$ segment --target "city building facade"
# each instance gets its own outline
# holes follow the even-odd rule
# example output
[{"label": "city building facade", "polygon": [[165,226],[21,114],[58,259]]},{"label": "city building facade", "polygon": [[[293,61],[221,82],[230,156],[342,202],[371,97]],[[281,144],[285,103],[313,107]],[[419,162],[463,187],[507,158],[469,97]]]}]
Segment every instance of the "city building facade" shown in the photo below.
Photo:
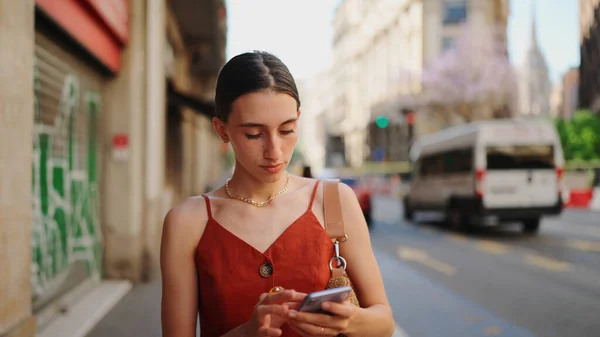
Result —
[{"label": "city building facade", "polygon": [[600,0],[579,0],[580,36],[580,64],[579,69],[580,79],[578,105],[582,108],[589,109],[600,114],[600,67],[597,65],[600,64]]},{"label": "city building facade", "polygon": [[339,153],[326,158],[326,131],[325,127],[327,123],[326,118],[326,113],[333,104],[333,100],[330,94],[332,83],[330,74],[326,70],[306,79],[299,80],[297,84],[301,101],[300,135],[299,138],[299,150],[302,155],[303,164],[311,167],[312,174],[318,174],[325,166],[335,166],[336,155],[340,159]]},{"label": "city building facade", "polygon": [[[361,165],[367,160],[406,160],[411,135],[416,136],[434,131],[440,128],[427,112],[418,108],[419,97],[423,92],[421,77],[423,70],[445,50],[452,47],[452,42],[459,32],[462,23],[467,22],[476,25],[492,24],[502,26],[505,32],[509,9],[508,0],[405,0],[401,1],[383,0],[372,1],[358,0],[343,0],[337,9],[334,20],[333,65],[331,70],[333,103],[326,113],[327,147],[328,156],[334,151],[343,152],[344,165],[356,167]],[[384,116],[384,129],[375,121]],[[409,125],[407,115],[415,125]]]},{"label": "city building facade", "polygon": [[560,112],[558,117],[566,120],[570,120],[573,116],[578,108],[579,104],[578,96],[579,90],[579,82],[580,76],[578,68],[571,68],[563,75],[562,80],[562,92]]},{"label": "city building facade", "polygon": [[551,92],[549,101],[550,111],[550,115],[554,118],[561,118],[562,112],[563,90],[563,85],[562,81],[561,81],[554,84]]},{"label": "city building facade", "polygon": [[162,220],[167,210],[176,202],[190,195],[202,193],[223,168],[218,166],[224,153],[211,129],[210,117],[213,113],[214,82],[225,59],[226,9],[222,0],[93,0],[71,1],[49,0],[0,0],[0,36],[4,52],[0,54],[0,179],[0,265],[9,272],[0,274],[0,336],[31,336],[51,326],[81,298],[103,285],[105,279],[123,279],[135,282],[149,280],[157,275]]},{"label": "city building facade", "polygon": [[538,42],[535,14],[535,7],[533,5],[531,34],[529,47],[519,73],[519,111],[521,115],[530,116],[550,116],[551,112],[550,105],[550,98],[552,89],[547,62]]}]

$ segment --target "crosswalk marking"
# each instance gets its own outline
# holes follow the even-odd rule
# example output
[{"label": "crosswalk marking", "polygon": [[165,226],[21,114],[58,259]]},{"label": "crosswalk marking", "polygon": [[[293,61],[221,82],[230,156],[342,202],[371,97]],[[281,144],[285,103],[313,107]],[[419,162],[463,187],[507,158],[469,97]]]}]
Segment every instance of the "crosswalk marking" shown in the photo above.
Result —
[{"label": "crosswalk marking", "polygon": [[[521,248],[508,245],[491,240],[483,240],[470,238],[458,233],[446,233],[427,227],[423,227],[418,230],[427,233],[438,233],[450,241],[458,243],[466,243],[473,246],[476,250],[495,255],[505,255],[511,253],[513,250],[518,253],[519,259],[523,264],[540,268],[556,272],[564,272],[569,271],[573,268],[570,263],[546,257],[537,253],[531,252],[527,249],[521,252]],[[398,258],[408,261],[413,261],[447,275],[453,275],[457,272],[455,267],[430,257],[427,252],[408,247],[398,247],[397,252]],[[562,241],[562,244],[577,250],[589,252],[600,252],[600,241],[577,240],[574,239],[570,240]]]},{"label": "crosswalk marking", "polygon": [[500,336],[502,331],[501,327],[495,326],[487,326],[489,327],[485,327],[483,331],[486,336]]},{"label": "crosswalk marking", "polygon": [[403,246],[397,248],[397,254],[399,258],[408,261],[413,261],[418,262],[422,264],[443,274],[451,276],[456,273],[456,268],[450,265],[443,262],[437,260],[431,257],[424,251],[409,247],[401,247]]},{"label": "crosswalk marking", "polygon": [[508,252],[509,248],[506,246],[502,244],[496,242],[490,241],[481,241],[477,243],[476,248],[483,251],[494,254],[504,254]]},{"label": "crosswalk marking", "polygon": [[538,255],[529,254],[525,258],[524,263],[553,271],[567,271],[571,269],[571,265],[569,263],[556,260],[545,257]]},{"label": "crosswalk marking", "polygon": [[591,241],[583,240],[568,240],[567,242],[567,246],[571,248],[583,251],[592,252],[600,252],[600,242]]}]

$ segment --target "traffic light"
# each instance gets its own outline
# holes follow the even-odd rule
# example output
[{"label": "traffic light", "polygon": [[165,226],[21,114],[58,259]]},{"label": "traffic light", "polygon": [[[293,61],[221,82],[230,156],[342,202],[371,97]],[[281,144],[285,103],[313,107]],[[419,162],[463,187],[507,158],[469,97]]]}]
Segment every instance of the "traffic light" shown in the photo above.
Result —
[{"label": "traffic light", "polygon": [[408,125],[414,125],[415,120],[415,116],[414,111],[410,110],[408,110],[407,112],[406,110],[405,117]]},{"label": "traffic light", "polygon": [[389,124],[389,119],[385,116],[378,116],[377,118],[376,116],[375,122],[377,126],[378,127],[382,129],[387,128]]}]

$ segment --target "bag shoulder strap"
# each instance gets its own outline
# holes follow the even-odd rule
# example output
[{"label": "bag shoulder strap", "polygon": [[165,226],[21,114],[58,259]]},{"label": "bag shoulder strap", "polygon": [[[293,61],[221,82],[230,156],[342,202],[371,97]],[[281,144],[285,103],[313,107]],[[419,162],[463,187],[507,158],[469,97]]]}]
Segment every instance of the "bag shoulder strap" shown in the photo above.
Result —
[{"label": "bag shoulder strap", "polygon": [[330,238],[335,241],[336,240],[342,242],[346,240],[345,233],[344,224],[338,185],[339,185],[339,180],[335,179],[324,180],[323,187],[324,191],[323,196],[325,228]]}]

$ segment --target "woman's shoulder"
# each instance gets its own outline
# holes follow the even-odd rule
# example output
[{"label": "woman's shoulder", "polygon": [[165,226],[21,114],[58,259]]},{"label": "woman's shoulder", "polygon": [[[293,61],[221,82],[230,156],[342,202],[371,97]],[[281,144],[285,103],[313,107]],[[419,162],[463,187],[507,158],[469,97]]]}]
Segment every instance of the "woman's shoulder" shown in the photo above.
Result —
[{"label": "woman's shoulder", "polygon": [[188,243],[195,246],[203,234],[208,218],[208,213],[205,200],[203,196],[194,196],[187,199],[172,207],[166,215],[163,225],[163,240],[167,240],[171,239],[182,244]]},{"label": "woman's shoulder", "polygon": [[337,183],[339,194],[342,200],[350,198],[351,199],[356,196],[355,195],[354,190],[350,186],[343,182],[339,179],[335,178],[332,178],[328,179],[310,179],[313,180],[319,180],[320,184],[319,188],[322,190],[325,183],[330,183],[328,182]]},{"label": "woman's shoulder", "polygon": [[205,196],[201,195],[197,196],[190,197],[182,201],[171,208],[167,214],[167,217],[171,216],[170,217],[177,222],[182,222],[187,223],[187,219],[193,218],[197,221],[203,218],[208,219],[208,214],[206,206]]},{"label": "woman's shoulder", "polygon": [[321,179],[315,178],[297,177],[302,180],[304,184],[302,185],[313,186],[317,187],[314,194],[313,204],[318,207],[322,206],[324,199],[324,187],[326,183],[330,182],[337,183],[337,186],[341,203],[345,204],[352,203],[357,200],[354,191],[351,187],[337,179]]}]

